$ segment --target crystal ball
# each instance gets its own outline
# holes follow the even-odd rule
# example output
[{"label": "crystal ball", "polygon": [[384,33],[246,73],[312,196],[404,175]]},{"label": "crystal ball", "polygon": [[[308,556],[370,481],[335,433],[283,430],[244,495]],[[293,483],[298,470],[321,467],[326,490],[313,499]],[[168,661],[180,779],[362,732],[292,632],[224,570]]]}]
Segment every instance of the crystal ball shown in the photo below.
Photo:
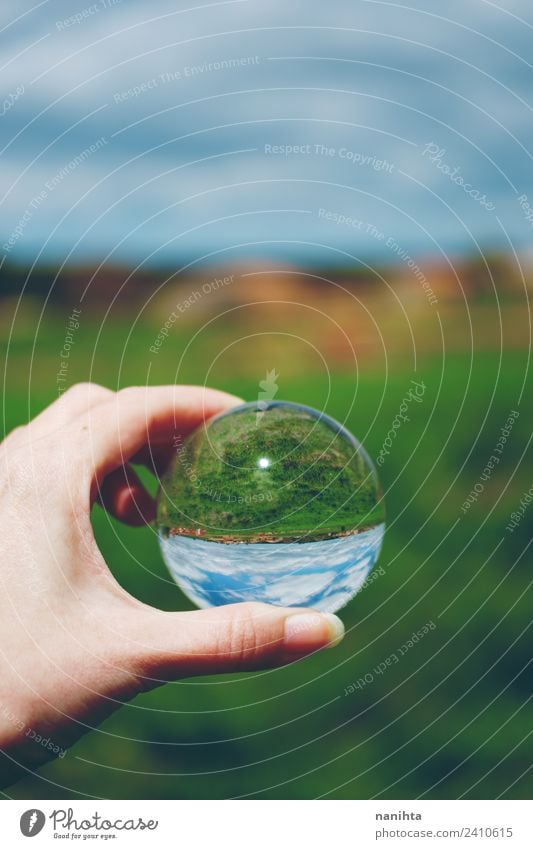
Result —
[{"label": "crystal ball", "polygon": [[282,606],[309,606],[324,612],[334,612],[347,603],[364,584],[379,555],[385,529],[383,500],[375,467],[361,444],[339,422],[312,408],[284,401],[259,401],[240,405],[205,422],[184,440],[177,440],[176,453],[161,481],[157,510],[157,532],[164,560],[177,585],[197,606],[204,607],[246,601],[259,601]]}]

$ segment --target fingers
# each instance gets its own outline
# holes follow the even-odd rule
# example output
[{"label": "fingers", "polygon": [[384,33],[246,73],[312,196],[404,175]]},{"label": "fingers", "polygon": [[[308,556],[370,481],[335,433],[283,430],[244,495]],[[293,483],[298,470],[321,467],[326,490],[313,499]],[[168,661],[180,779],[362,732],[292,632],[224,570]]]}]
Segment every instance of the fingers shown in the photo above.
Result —
[{"label": "fingers", "polygon": [[115,396],[113,391],[94,383],[88,382],[73,385],[54,402],[39,414],[30,424],[32,436],[38,438],[54,431],[70,423],[77,417]]},{"label": "fingers", "polygon": [[[73,477],[79,482],[78,493],[81,505],[90,494],[91,501],[98,499],[113,515],[129,524],[138,525],[151,521],[155,514],[155,503],[128,464],[130,460],[145,465],[158,475],[163,472],[176,450],[175,438],[184,436],[205,420],[241,402],[237,397],[215,390],[190,386],[134,387],[115,392],[90,382],[75,385],[33,420],[31,424],[10,435],[9,446],[23,451],[36,440],[53,438],[49,453],[41,452],[46,467],[49,458],[58,465],[48,464],[48,474],[59,483],[65,466],[77,472]],[[82,485],[83,481],[90,482],[90,492]]]},{"label": "fingers", "polygon": [[46,408],[26,425],[17,428],[8,435],[10,445],[25,446],[30,446],[38,440],[45,438],[76,420],[80,416],[104,401],[108,401],[115,395],[113,391],[94,383],[87,382],[73,385],[56,400]]},{"label": "fingers", "polygon": [[157,444],[152,441],[144,447],[131,458],[132,463],[138,465],[143,465],[156,476],[160,477],[168,467],[176,452],[176,446],[168,441],[162,444]]},{"label": "fingers", "polygon": [[88,410],[87,416],[80,419],[76,437],[77,456],[85,467],[90,466],[97,481],[102,481],[104,477],[137,456],[148,448],[153,448],[154,456],[159,456],[162,449],[171,446],[177,435],[183,436],[211,417],[242,402],[236,397],[220,391],[195,386],[164,386],[160,387],[131,387],[114,394],[109,400]]},{"label": "fingers", "polygon": [[153,686],[163,680],[196,675],[250,670],[283,665],[320,649],[337,645],[344,635],[344,628],[340,619],[332,614],[323,614],[313,610],[296,608],[279,608],[259,603],[244,603],[185,613],[169,613],[151,609],[136,613],[131,625],[129,652],[133,654],[139,680],[143,689]]},{"label": "fingers", "polygon": [[106,477],[102,484],[98,495],[101,505],[118,520],[135,527],[149,523],[155,519],[156,511],[155,501],[145,488],[135,472],[131,467],[127,466],[118,469]]}]

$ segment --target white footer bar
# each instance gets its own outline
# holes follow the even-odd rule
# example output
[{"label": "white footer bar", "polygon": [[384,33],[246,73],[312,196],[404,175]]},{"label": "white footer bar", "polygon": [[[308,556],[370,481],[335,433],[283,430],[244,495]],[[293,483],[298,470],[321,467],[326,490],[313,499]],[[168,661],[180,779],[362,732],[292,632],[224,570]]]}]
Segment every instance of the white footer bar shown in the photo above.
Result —
[{"label": "white footer bar", "polygon": [[429,847],[508,847],[512,849],[533,849],[533,833],[530,802],[525,801],[288,801],[173,801],[169,800],[105,801],[20,801],[6,800],[0,803],[0,845],[7,847],[41,847],[69,845],[132,847],[171,847],[192,849],[324,849],[331,846],[358,849],[369,847],[403,847],[414,849]]}]

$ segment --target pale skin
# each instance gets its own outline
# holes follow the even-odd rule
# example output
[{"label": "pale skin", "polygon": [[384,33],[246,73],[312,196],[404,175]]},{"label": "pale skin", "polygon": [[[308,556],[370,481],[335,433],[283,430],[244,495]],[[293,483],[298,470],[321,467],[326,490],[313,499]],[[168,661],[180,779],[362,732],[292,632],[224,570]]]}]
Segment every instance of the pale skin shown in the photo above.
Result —
[{"label": "pale skin", "polygon": [[[160,474],[172,453],[173,438],[185,435],[213,415],[240,403],[240,399],[219,391],[190,386],[134,387],[115,392],[93,384],[79,384],[68,391],[29,424],[14,430],[0,446],[0,786],[9,785],[55,756],[51,746],[64,750],[130,698],[168,681],[198,675],[260,669],[282,665],[339,642],[344,629],[336,616],[298,608],[279,608],[257,603],[244,603],[191,612],[163,612],[130,596],[113,578],[94,539],[90,518],[92,506],[97,501],[110,513],[127,524],[140,525],[153,520],[155,504],[129,464],[141,463]],[[37,742],[39,737],[50,741],[50,748]]]}]

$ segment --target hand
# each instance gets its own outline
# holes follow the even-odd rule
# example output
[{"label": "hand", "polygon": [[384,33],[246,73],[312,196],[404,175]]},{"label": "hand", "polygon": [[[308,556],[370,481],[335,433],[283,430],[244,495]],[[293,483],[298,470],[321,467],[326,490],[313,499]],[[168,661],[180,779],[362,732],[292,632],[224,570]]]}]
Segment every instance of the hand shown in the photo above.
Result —
[{"label": "hand", "polygon": [[133,696],[175,678],[280,665],[341,640],[343,628],[336,616],[292,608],[283,609],[255,603],[237,604],[200,611],[171,613],[154,609],[131,597],[114,579],[97,547],[90,520],[91,506],[97,501],[121,521],[137,525],[153,520],[155,504],[128,463],[147,464],[157,475],[169,460],[175,435],[183,436],[211,416],[240,402],[226,393],[195,387],[127,388],[116,393],[92,384],[74,386],[28,425],[14,430],[0,445],[0,647],[2,671],[0,691],[0,773],[4,786],[54,756],[61,756],[76,739]]}]

